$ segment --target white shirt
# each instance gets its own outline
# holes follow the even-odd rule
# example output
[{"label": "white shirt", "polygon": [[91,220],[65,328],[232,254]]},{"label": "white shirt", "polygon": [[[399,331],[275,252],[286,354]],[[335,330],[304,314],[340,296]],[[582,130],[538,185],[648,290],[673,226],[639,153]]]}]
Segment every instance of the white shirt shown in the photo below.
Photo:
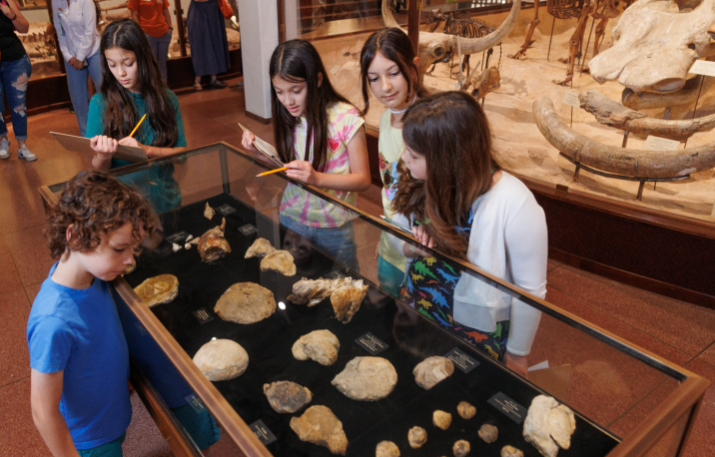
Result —
[{"label": "white shirt", "polygon": [[[540,298],[545,298],[548,251],[548,240],[545,216],[530,190],[518,179],[502,170],[502,177],[490,190],[481,196],[472,204],[473,220],[467,255],[468,261],[485,272],[511,283],[527,292]],[[464,272],[457,283],[454,296],[453,315],[455,321],[484,332],[494,332],[498,321],[511,320],[507,350],[515,355],[528,355],[540,321],[540,311],[498,290],[473,274]],[[395,216],[395,221],[410,228],[413,224],[402,214]],[[394,241],[395,246],[402,252],[402,241]]]},{"label": "white shirt", "polygon": [[80,61],[85,61],[87,57],[94,55],[100,49],[100,37],[96,25],[96,10],[93,0],[72,0],[68,7],[68,0],[54,0],[53,7],[54,24],[58,35],[60,48],[64,58],[68,62],[73,57]]}]

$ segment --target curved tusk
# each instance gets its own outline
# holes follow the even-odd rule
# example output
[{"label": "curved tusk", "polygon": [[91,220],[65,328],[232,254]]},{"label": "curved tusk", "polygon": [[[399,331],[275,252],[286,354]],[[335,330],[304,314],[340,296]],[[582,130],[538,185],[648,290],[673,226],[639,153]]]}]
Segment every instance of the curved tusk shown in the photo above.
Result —
[{"label": "curved tusk", "polygon": [[555,111],[551,99],[545,97],[534,101],[533,110],[535,122],[547,141],[561,152],[575,161],[592,168],[618,175],[639,178],[672,178],[686,175],[715,167],[715,142],[694,148],[670,151],[658,151],[627,149],[615,146],[611,146],[589,139],[566,126]]},{"label": "curved tusk", "polygon": [[397,28],[401,28],[395,19],[390,7],[391,2],[387,1],[383,1],[381,8],[384,25],[389,28],[393,27]]}]

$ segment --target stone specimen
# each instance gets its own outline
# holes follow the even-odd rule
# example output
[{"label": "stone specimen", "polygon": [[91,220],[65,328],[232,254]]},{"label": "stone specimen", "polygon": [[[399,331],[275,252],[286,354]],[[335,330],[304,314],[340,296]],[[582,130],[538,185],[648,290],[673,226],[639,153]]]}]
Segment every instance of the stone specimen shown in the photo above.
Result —
[{"label": "stone specimen", "polygon": [[303,278],[292,285],[292,293],[286,298],[293,303],[310,307],[314,306],[318,304],[330,295],[337,280],[320,279],[312,280]]},{"label": "stone specimen", "polygon": [[437,384],[453,374],[454,370],[454,366],[452,361],[444,357],[438,356],[432,356],[422,361],[414,368],[413,373],[415,376],[415,380],[418,385],[426,390],[430,389]]},{"label": "stone specimen", "polygon": [[408,433],[408,441],[410,445],[413,449],[419,448],[426,443],[427,439],[427,433],[425,429],[419,426],[415,426],[410,429]]},{"label": "stone specimen", "polygon": [[295,413],[312,401],[312,395],[309,389],[289,381],[278,381],[270,384],[264,384],[263,390],[272,408],[279,413]]},{"label": "stone specimen", "polygon": [[244,373],[249,363],[249,358],[247,353],[242,346],[232,340],[226,339],[214,339],[203,345],[195,355],[193,361],[206,377],[212,381],[218,381],[229,380],[237,377]]},{"label": "stone specimen", "polygon": [[203,261],[209,263],[214,262],[222,258],[232,251],[227,241],[224,236],[226,221],[223,217],[221,226],[218,226],[205,232],[199,239],[198,248],[199,253]]},{"label": "stone specimen", "polygon": [[376,448],[376,452],[375,457],[400,457],[400,452],[398,446],[394,443],[390,441],[381,441]]},{"label": "stone specimen", "polygon": [[149,278],[133,289],[139,298],[148,306],[159,304],[168,303],[175,299],[178,294],[178,288],[179,284],[176,276],[169,274],[165,274]]},{"label": "stone specimen", "polygon": [[258,237],[245,253],[245,258],[259,257],[263,257],[276,251],[276,249],[271,245],[270,241],[264,238]]},{"label": "stone specimen", "polygon": [[471,447],[469,442],[465,440],[458,440],[453,446],[452,450],[455,457],[464,457],[468,455],[471,451]]},{"label": "stone specimen", "polygon": [[325,366],[331,366],[337,359],[340,346],[339,340],[333,333],[328,330],[316,330],[300,337],[294,344],[292,348],[292,355],[298,360],[306,360],[311,359]]},{"label": "stone specimen", "polygon": [[207,201],[205,206],[204,213],[204,217],[205,217],[210,220],[213,218],[215,214],[215,210],[211,207],[210,206],[208,202]]},{"label": "stone specimen", "polygon": [[356,357],[347,364],[345,369],[334,378],[331,384],[335,386],[338,390],[349,398],[356,400],[373,401],[381,399],[390,394],[394,388],[397,382],[397,373],[392,364],[386,359],[379,357]]},{"label": "stone specimen", "polygon": [[355,280],[348,277],[342,279],[335,287],[332,292],[330,297],[333,308],[337,319],[343,323],[348,323],[359,309],[362,302],[368,290],[368,286],[363,284],[363,280]]},{"label": "stone specimen", "polygon": [[522,451],[509,445],[502,447],[500,457],[523,457],[524,455]]},{"label": "stone specimen", "polygon": [[261,262],[260,267],[261,271],[274,270],[279,272],[286,276],[294,276],[297,270],[292,256],[288,251],[278,250],[265,256]]},{"label": "stone specimen", "polygon": [[526,441],[530,443],[545,457],[556,457],[560,446],[567,450],[570,446],[570,437],[575,429],[575,418],[572,411],[567,407],[558,403],[554,398],[540,394],[533,399],[524,422],[523,435]]},{"label": "stone specimen", "polygon": [[475,416],[477,411],[475,407],[467,402],[463,401],[458,404],[457,409],[458,413],[462,418],[466,419],[470,419]]},{"label": "stone specimen", "polygon": [[343,429],[341,422],[328,407],[320,405],[315,405],[307,409],[301,417],[293,417],[290,422],[290,426],[302,441],[310,442],[322,446],[326,447],[334,454],[344,455],[347,449],[348,441]]},{"label": "stone specimen", "polygon": [[492,443],[498,439],[498,430],[496,426],[489,424],[483,424],[478,433],[479,437],[487,443]]},{"label": "stone specimen", "polygon": [[136,259],[134,258],[132,258],[132,262],[131,264],[126,266],[124,271],[123,275],[127,275],[133,273],[131,272],[135,271],[137,265],[136,263]]},{"label": "stone specimen", "polygon": [[437,410],[433,412],[433,424],[437,427],[443,430],[447,430],[450,427],[452,419],[452,415],[444,411]]},{"label": "stone specimen", "polygon": [[182,246],[176,243],[173,243],[172,245],[172,249],[175,253],[182,249]]},{"label": "stone specimen", "polygon": [[234,284],[228,288],[218,300],[214,310],[223,320],[241,324],[251,324],[262,320],[270,316],[275,312],[276,304],[273,293],[269,290],[257,284],[249,282],[243,282]]}]

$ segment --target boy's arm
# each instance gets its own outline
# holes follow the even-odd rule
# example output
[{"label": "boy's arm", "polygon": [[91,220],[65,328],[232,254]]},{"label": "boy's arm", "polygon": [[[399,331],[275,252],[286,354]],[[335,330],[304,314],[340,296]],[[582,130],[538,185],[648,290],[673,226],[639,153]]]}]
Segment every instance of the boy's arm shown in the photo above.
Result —
[{"label": "boy's arm", "polygon": [[63,390],[63,371],[52,373],[43,373],[31,368],[31,406],[34,423],[54,457],[80,457],[75,447],[65,420],[58,409]]}]

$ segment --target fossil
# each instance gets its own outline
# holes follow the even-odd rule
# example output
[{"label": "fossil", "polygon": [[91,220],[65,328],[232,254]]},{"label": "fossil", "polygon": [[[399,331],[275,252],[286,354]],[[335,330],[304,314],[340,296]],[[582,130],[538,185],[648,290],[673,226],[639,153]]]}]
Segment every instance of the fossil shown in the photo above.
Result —
[{"label": "fossil", "polygon": [[209,263],[214,262],[222,258],[231,252],[231,249],[224,235],[226,223],[226,219],[223,217],[221,225],[207,231],[199,238],[198,249],[199,253],[203,261]]},{"label": "fossil", "polygon": [[207,201],[205,206],[204,213],[204,217],[210,220],[214,217],[215,213],[215,210],[211,207],[210,206],[208,202]]},{"label": "fossil", "polygon": [[422,361],[414,368],[413,372],[417,384],[427,390],[431,389],[435,385],[453,374],[454,370],[454,366],[452,361],[444,357],[438,356],[432,356]]},{"label": "fossil", "polygon": [[555,457],[560,447],[567,450],[570,446],[570,437],[576,426],[574,414],[568,407],[559,404],[554,398],[543,395],[538,395],[533,399],[524,422],[523,435],[526,441],[530,443],[545,457]]},{"label": "fossil", "polygon": [[286,276],[294,276],[296,273],[296,268],[293,257],[288,251],[281,250],[277,250],[265,256],[260,263],[260,267],[261,271],[274,270],[279,272]]},{"label": "fossil", "polygon": [[330,295],[330,299],[337,319],[343,323],[348,323],[359,309],[369,287],[363,284],[363,280],[354,280],[348,277],[341,280],[335,287]]},{"label": "fossil", "polygon": [[310,390],[298,384],[288,381],[279,381],[269,384],[264,384],[263,391],[267,398],[272,408],[279,413],[295,413],[312,401],[312,395]]},{"label": "fossil", "polygon": [[336,336],[328,330],[316,330],[300,337],[294,344],[292,348],[292,355],[298,360],[306,360],[311,359],[325,366],[330,366],[337,360],[340,343]]},{"label": "fossil", "polygon": [[489,424],[483,424],[478,432],[479,437],[487,443],[492,443],[498,439],[498,430],[496,426]]},{"label": "fossil", "polygon": [[330,295],[337,280],[322,279],[312,280],[303,278],[292,285],[292,293],[286,298],[293,303],[310,307],[314,306],[318,304]]},{"label": "fossil", "polygon": [[147,279],[133,289],[139,297],[147,306],[168,303],[175,299],[178,294],[178,288],[179,284],[176,276],[169,274],[164,274]]},{"label": "fossil", "polygon": [[275,312],[276,304],[273,293],[269,290],[257,284],[249,282],[243,282],[231,285],[217,301],[214,311],[224,320],[234,322],[240,324],[251,324],[262,320],[270,316]]},{"label": "fossil", "polygon": [[210,341],[202,346],[194,356],[193,361],[206,377],[212,381],[218,381],[229,380],[237,377],[244,373],[249,363],[249,357],[244,348],[233,340],[225,339],[216,339]]},{"label": "fossil", "polygon": [[469,442],[465,440],[458,440],[453,446],[452,450],[455,457],[464,457],[468,455],[471,451],[471,447]]},{"label": "fossil", "polygon": [[331,383],[343,394],[354,400],[373,401],[384,398],[392,392],[398,380],[397,373],[392,364],[386,359],[379,357],[356,357],[347,364],[344,370],[335,377]]},{"label": "fossil", "polygon": [[477,411],[475,407],[467,402],[463,401],[458,404],[457,409],[458,413],[462,418],[466,419],[470,419],[475,416]]},{"label": "fossil", "polygon": [[377,445],[376,450],[375,457],[400,457],[400,452],[398,446],[394,443],[390,441],[382,441]]},{"label": "fossil", "polygon": [[524,455],[522,451],[509,445],[505,445],[501,450],[500,457],[523,457]]},{"label": "fossil", "polygon": [[258,237],[254,242],[249,248],[246,252],[244,258],[263,257],[276,251],[276,249],[271,245],[270,241],[264,238]]},{"label": "fossil", "polygon": [[136,260],[133,256],[132,261],[132,263],[131,264],[126,266],[124,271],[123,274],[124,275],[128,275],[135,271],[137,265]]},{"label": "fossil", "polygon": [[173,252],[177,252],[182,249],[182,248],[183,247],[176,243],[173,243],[172,246]]},{"label": "fossil", "polygon": [[328,407],[320,405],[316,405],[308,408],[301,417],[293,417],[290,422],[290,426],[302,441],[310,442],[322,446],[326,447],[334,454],[345,455],[347,449],[348,441],[341,422]]},{"label": "fossil", "polygon": [[425,429],[418,426],[416,426],[411,428],[408,432],[408,441],[410,445],[414,449],[419,448],[426,443],[427,439],[427,433]]},{"label": "fossil", "polygon": [[433,412],[433,424],[437,427],[443,430],[447,430],[450,427],[452,419],[452,415],[444,411],[437,410]]}]

